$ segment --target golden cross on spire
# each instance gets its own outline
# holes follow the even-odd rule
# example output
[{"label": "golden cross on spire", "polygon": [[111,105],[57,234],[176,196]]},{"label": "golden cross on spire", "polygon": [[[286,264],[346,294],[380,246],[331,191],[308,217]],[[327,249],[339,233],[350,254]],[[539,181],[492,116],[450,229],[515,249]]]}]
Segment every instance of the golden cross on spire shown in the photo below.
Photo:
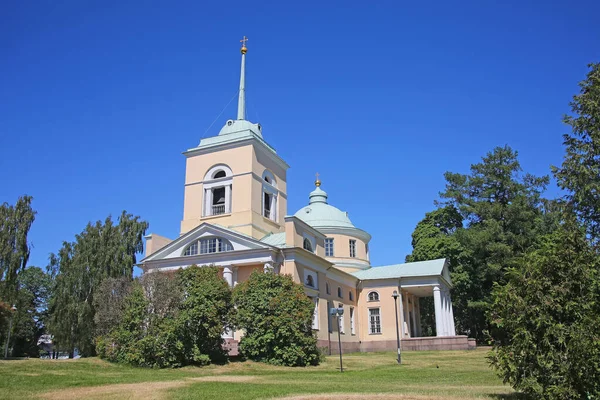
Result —
[{"label": "golden cross on spire", "polygon": [[242,43],[241,53],[244,54],[242,55],[246,54],[247,50],[246,45],[246,41],[247,43],[248,39],[245,35],[242,40],[239,41]]},{"label": "golden cross on spire", "polygon": [[321,183],[320,179],[319,178],[320,175],[317,171],[316,175],[316,179],[315,183],[316,187],[320,187]]}]

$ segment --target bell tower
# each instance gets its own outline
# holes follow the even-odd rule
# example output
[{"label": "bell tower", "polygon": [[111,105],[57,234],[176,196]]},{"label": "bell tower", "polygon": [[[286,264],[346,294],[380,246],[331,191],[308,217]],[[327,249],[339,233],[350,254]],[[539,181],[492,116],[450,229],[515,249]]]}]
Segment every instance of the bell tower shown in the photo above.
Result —
[{"label": "bell tower", "polygon": [[246,43],[248,39],[244,36],[241,49],[241,70],[238,102],[237,119],[227,121],[217,136],[202,139],[197,147],[189,149],[183,153],[186,157],[186,166],[183,219],[181,223],[181,235],[205,222],[220,225],[258,239],[270,233],[284,232],[284,219],[287,209],[287,199],[286,176],[289,166],[263,138],[261,125],[246,120],[245,105],[245,68],[247,48]]}]

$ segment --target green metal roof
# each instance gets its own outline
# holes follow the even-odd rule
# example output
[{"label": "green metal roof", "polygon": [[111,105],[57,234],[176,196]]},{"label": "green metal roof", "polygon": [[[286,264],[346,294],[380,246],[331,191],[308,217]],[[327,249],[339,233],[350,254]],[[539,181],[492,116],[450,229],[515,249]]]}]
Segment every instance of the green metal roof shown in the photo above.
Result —
[{"label": "green metal roof", "polygon": [[376,267],[352,273],[352,275],[361,280],[366,280],[385,279],[409,277],[422,276],[429,276],[442,275],[446,259],[440,259],[415,262]]},{"label": "green metal roof", "polygon": [[261,239],[260,242],[273,246],[278,247],[285,247],[286,243],[285,242],[285,233],[284,232],[280,233],[269,234]]},{"label": "green metal roof", "polygon": [[355,227],[350,220],[347,213],[342,211],[335,207],[328,204],[327,201],[327,193],[318,187],[309,195],[309,205],[304,207],[293,215],[309,225],[318,229],[320,227],[334,227],[355,228]]},{"label": "green metal roof", "polygon": [[272,147],[263,139],[261,126],[246,120],[228,120],[217,136],[208,137],[202,139],[197,147],[187,150],[190,151],[207,148],[219,145],[232,143],[254,138],[266,146],[271,151],[276,155],[276,150]]}]

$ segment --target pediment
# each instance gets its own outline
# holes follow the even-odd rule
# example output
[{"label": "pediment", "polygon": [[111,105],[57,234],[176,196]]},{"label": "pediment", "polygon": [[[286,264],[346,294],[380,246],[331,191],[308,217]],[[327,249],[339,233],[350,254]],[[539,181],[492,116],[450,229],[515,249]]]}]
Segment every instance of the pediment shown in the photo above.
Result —
[{"label": "pediment", "polygon": [[220,238],[224,239],[230,243],[232,247],[232,252],[237,252],[247,250],[270,249],[274,248],[253,238],[239,233],[223,227],[204,223],[178,238],[167,245],[141,260],[140,264],[150,261],[164,260],[183,257],[186,249],[192,244],[204,238]]}]

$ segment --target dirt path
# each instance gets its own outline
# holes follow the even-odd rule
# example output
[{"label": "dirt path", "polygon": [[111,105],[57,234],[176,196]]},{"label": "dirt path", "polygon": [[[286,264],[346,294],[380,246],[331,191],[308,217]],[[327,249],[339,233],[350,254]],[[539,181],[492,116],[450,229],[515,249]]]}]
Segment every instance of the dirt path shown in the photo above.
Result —
[{"label": "dirt path", "polygon": [[46,400],[54,400],[95,399],[117,399],[140,400],[146,399],[153,400],[160,400],[164,399],[166,390],[187,385],[198,382],[248,382],[256,379],[256,376],[233,376],[222,375],[218,376],[213,376],[190,378],[180,380],[123,384],[118,384],[86,387],[70,388],[42,393],[38,398]]}]

